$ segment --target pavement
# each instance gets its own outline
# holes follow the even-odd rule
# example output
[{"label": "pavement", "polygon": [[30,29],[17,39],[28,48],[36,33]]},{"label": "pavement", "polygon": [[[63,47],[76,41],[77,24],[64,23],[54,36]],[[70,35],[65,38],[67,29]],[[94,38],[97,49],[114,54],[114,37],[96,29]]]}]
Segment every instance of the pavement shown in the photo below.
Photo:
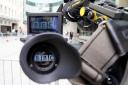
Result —
[{"label": "pavement", "polygon": [[0,37],[0,53],[1,57],[0,55],[0,60],[19,60],[19,56],[21,49],[23,45],[23,43],[19,41],[19,37]]}]

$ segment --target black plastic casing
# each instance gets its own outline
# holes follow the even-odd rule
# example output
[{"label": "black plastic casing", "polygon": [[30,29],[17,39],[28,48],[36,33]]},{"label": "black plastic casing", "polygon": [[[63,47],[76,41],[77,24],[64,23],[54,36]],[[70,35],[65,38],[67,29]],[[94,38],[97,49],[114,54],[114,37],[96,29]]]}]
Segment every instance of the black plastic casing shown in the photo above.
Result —
[{"label": "black plastic casing", "polygon": [[125,55],[128,51],[128,21],[120,20],[111,20],[108,24],[107,22],[107,26],[108,32],[110,35],[112,41],[115,48],[115,49],[120,56],[121,56]]},{"label": "black plastic casing", "polygon": [[63,32],[63,16],[61,12],[49,13],[51,12],[47,13],[49,12],[45,13],[27,13],[27,34],[29,35],[38,34],[40,33],[34,33],[31,31],[30,24],[30,17],[34,17],[32,16],[39,17],[37,16],[41,17],[39,16],[44,17],[58,17],[58,30],[57,28],[58,33],[62,34]]}]

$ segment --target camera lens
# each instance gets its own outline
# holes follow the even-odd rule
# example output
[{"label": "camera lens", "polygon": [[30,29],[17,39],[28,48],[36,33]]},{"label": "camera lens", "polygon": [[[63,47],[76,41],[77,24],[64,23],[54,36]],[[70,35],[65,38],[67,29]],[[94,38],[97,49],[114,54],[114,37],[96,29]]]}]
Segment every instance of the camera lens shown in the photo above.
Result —
[{"label": "camera lens", "polygon": [[48,73],[54,70],[58,65],[59,58],[58,57],[59,55],[57,49],[52,45],[48,43],[40,43],[35,45],[31,48],[31,49],[28,54],[28,59],[27,59],[29,67],[35,71],[37,72],[44,73]]}]

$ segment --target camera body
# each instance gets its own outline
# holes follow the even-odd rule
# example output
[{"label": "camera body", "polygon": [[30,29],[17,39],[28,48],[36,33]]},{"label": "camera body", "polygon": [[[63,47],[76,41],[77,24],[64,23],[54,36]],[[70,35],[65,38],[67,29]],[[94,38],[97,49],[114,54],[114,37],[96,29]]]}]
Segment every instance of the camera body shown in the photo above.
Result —
[{"label": "camera body", "polygon": [[[61,17],[60,17],[51,13],[39,14],[31,14],[28,18],[28,34],[30,34],[35,35],[27,39],[21,51],[20,58],[20,63],[22,68],[24,72],[29,78],[38,83],[48,83],[59,79],[68,78],[68,79],[76,77],[81,73],[80,77],[77,78],[82,78],[86,80],[90,83],[94,85],[99,85],[103,82],[103,85],[109,83],[105,81],[109,81],[115,83],[113,79],[122,81],[122,76],[118,79],[115,78],[115,75],[109,73],[113,72],[113,68],[110,67],[115,67],[115,64],[118,63],[118,60],[127,53],[127,43],[126,45],[127,39],[125,42],[121,42],[128,38],[127,37],[127,24],[124,24],[124,22],[127,23],[127,13],[122,13],[122,11],[115,10],[109,9],[105,7],[99,6],[101,5],[90,4],[88,8],[92,9],[93,13],[97,15],[99,14],[98,11],[100,12],[107,15],[108,16],[110,21],[114,21],[114,23],[110,22],[106,24],[106,20],[104,23],[100,23],[102,20],[97,23],[99,27],[93,35],[90,40],[85,43],[80,49],[79,52],[73,47],[67,43],[61,34],[62,26],[62,22],[60,18],[62,18],[62,14]],[[80,6],[86,3],[78,2],[80,3],[75,4],[67,3],[63,9],[64,14],[67,19],[73,22],[78,22],[79,19],[83,19],[81,15],[80,17],[77,11],[79,11],[79,5]],[[96,20],[92,20],[86,16],[92,23]],[[119,21],[124,19],[123,24]],[[97,12],[93,12],[95,7]],[[122,27],[123,29],[121,30],[117,27]],[[74,11],[74,9],[78,7],[78,9]],[[114,44],[118,45],[117,46],[117,47],[113,45]],[[117,25],[117,20],[119,20],[118,24]],[[81,69],[81,63],[82,65],[82,72]],[[105,20],[107,19],[103,19],[103,22]],[[102,12],[101,11],[101,10],[98,9],[102,9]],[[100,43],[98,42],[102,42],[102,44]],[[119,17],[122,16],[123,14],[123,17]],[[74,13],[77,12],[77,14]],[[72,5],[74,6],[69,6]],[[108,11],[103,11],[106,10]]]}]

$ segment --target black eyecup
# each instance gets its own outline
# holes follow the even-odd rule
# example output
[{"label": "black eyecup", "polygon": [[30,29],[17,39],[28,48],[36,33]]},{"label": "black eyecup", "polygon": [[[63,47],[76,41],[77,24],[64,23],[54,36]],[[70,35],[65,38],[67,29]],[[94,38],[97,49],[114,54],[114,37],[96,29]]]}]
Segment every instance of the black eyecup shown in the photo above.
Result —
[{"label": "black eyecup", "polygon": [[[56,33],[52,33],[48,32],[49,33],[44,33],[33,36],[32,38],[25,42],[25,44],[22,49],[20,55],[20,64],[22,68],[24,73],[32,80],[38,83],[48,83],[59,79],[63,79],[65,78],[70,79],[75,77],[79,75],[81,71],[81,67],[80,56],[77,50],[66,42],[66,41],[60,34]],[[27,58],[31,57],[27,55],[29,51],[32,46],[38,43],[40,43],[41,42],[46,42],[51,44],[55,46],[58,51],[59,55],[59,62],[58,66],[54,70],[50,72],[45,74],[41,74],[40,72],[35,71],[31,69],[27,62]]]}]

